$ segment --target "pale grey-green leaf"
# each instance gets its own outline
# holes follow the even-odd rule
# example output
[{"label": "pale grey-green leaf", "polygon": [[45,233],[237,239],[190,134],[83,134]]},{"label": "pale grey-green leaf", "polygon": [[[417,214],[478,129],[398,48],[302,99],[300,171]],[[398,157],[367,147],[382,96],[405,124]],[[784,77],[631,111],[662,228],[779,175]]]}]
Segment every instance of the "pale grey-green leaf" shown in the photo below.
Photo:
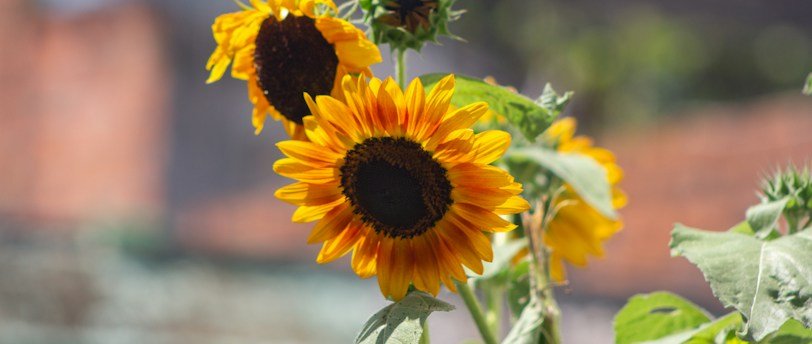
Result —
[{"label": "pale grey-green leaf", "polygon": [[763,239],[770,235],[770,234],[776,227],[789,198],[783,198],[783,199],[771,202],[763,203],[749,208],[746,213],[746,218],[748,223],[758,238]]},{"label": "pale grey-green leaf", "polygon": [[401,300],[389,305],[378,312],[368,320],[355,340],[355,344],[405,344],[418,343],[423,330],[423,325],[430,314],[436,311],[450,311],[454,309],[452,305],[437,299],[426,293],[414,290]]},{"label": "pale grey-green leaf", "polygon": [[574,153],[563,153],[549,149],[537,147],[523,147],[511,150],[507,154],[507,159],[518,164],[532,162],[551,172],[569,184],[575,192],[579,194],[584,200],[603,215],[613,219],[617,216],[612,203],[611,187],[609,183],[606,170],[594,159],[585,155]]},{"label": "pale grey-green leaf", "polygon": [[546,109],[551,113],[555,114],[556,116],[562,112],[571,99],[574,94],[572,91],[566,92],[562,95],[559,95],[552,87],[550,83],[547,83],[544,88],[542,93],[535,103]]},{"label": "pale grey-green leaf", "polygon": [[520,316],[502,343],[503,344],[537,344],[542,335],[543,315],[541,311],[542,307],[541,308],[535,300],[525,307]]},{"label": "pale grey-green leaf", "polygon": [[763,241],[748,235],[732,232],[710,232],[690,228],[677,224],[672,234],[672,255],[685,257],[701,270],[716,296],[724,305],[736,308],[747,320],[744,329],[746,339],[760,340],[778,329],[789,319],[796,319],[808,327],[812,326],[812,230],[808,230],[769,241]]},{"label": "pale grey-green leaf", "polygon": [[676,295],[665,292],[655,292],[655,293],[633,296],[614,318],[615,344],[630,344],[662,338],[674,334],[693,329],[711,320],[706,312],[694,304]]},{"label": "pale grey-green leaf", "polygon": [[807,77],[805,85],[803,90],[803,94],[808,95],[812,95],[812,73],[810,73]]}]

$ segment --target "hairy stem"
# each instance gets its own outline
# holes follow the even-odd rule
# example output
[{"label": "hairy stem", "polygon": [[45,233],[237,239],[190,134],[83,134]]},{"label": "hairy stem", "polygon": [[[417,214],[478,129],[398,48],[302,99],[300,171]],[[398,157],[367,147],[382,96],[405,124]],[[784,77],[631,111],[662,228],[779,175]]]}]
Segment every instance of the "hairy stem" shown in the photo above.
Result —
[{"label": "hairy stem", "polygon": [[497,340],[493,332],[492,332],[484,315],[481,307],[473,291],[467,283],[461,282],[455,280],[454,282],[457,289],[472,317],[480,333],[485,344],[497,344]]},{"label": "hairy stem", "polygon": [[396,58],[395,62],[396,72],[396,77],[397,81],[401,88],[405,90],[406,84],[406,50],[397,49],[396,54]]},{"label": "hairy stem", "polygon": [[550,271],[550,252],[543,242],[543,232],[549,222],[555,215],[553,208],[556,204],[555,197],[548,197],[536,205],[534,215],[523,215],[523,225],[528,239],[532,257],[530,273],[531,291],[530,299],[538,301],[530,303],[537,306],[543,317],[541,343],[561,344],[560,327],[560,309],[555,298],[553,284]]}]

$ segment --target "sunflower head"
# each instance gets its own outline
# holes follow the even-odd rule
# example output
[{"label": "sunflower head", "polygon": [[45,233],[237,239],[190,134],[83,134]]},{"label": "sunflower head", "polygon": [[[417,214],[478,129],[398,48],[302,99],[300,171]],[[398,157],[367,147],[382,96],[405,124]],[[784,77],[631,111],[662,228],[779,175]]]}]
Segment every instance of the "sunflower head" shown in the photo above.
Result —
[{"label": "sunflower head", "polygon": [[489,109],[485,103],[477,103],[454,110],[448,108],[454,88],[454,76],[443,79],[427,96],[419,79],[415,79],[405,92],[391,79],[384,80],[346,77],[342,80],[343,99],[328,96],[306,97],[312,116],[303,117],[304,131],[308,141],[284,141],[277,145],[287,157],[275,162],[275,172],[297,181],[276,191],[276,197],[299,207],[293,214],[293,222],[317,221],[308,241],[323,244],[316,261],[326,263],[352,252],[352,269],[364,279],[376,275],[383,294],[396,300],[404,297],[411,283],[415,288],[437,295],[441,282],[454,291],[453,279],[466,280],[463,265],[478,273],[483,271],[482,261],[491,261],[493,254],[486,232],[513,230],[516,226],[498,216],[518,213],[529,209],[529,204],[519,196],[523,188],[506,172],[489,164],[503,155],[510,143],[509,133],[494,130],[476,134],[469,128]]},{"label": "sunflower head", "polygon": [[393,50],[404,51],[408,49],[420,50],[425,42],[437,42],[437,37],[443,35],[455,38],[448,30],[448,23],[458,19],[462,12],[450,9],[455,0],[372,0],[370,1],[362,1],[362,7],[366,13],[365,18],[368,26],[372,29],[374,41],[378,44],[389,44]]},{"label": "sunflower head", "polygon": [[[603,257],[603,242],[607,240],[622,228],[622,220],[608,218],[593,208],[569,188],[556,200],[557,212],[545,230],[544,241],[551,252],[551,273],[556,281],[565,281],[564,261],[579,267],[587,266],[589,255]],[[554,123],[543,135],[544,142],[560,152],[576,153],[591,157],[606,169],[608,180],[612,188],[613,205],[616,210],[622,208],[627,202],[625,194],[618,186],[623,177],[623,171],[617,164],[613,153],[606,149],[593,146],[591,139],[585,136],[574,136],[577,124],[573,118],[564,118]]]},{"label": "sunflower head", "polygon": [[369,66],[382,61],[378,48],[366,38],[363,32],[348,22],[328,15],[335,12],[335,4],[330,0],[251,0],[250,5],[243,5],[242,11],[221,15],[215,21],[212,28],[217,47],[210,58],[206,68],[212,72],[207,82],[214,82],[220,79],[231,64],[231,77],[247,81],[249,98],[254,107],[252,122],[257,134],[262,131],[267,115],[282,121],[287,132],[295,139],[304,139],[303,117],[310,114],[302,94],[307,93],[315,95],[339,95],[338,82],[344,75],[361,73],[370,74]]}]

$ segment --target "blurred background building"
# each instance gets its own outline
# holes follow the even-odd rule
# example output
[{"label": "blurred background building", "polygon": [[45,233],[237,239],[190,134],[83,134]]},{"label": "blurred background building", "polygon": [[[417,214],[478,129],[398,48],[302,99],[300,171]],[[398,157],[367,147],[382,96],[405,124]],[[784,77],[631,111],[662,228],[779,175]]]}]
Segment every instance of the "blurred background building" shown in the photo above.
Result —
[{"label": "blurred background building", "polygon": [[[238,9],[231,1],[159,0],[0,0],[0,177],[0,343],[349,343],[366,318],[383,305],[375,280],[358,280],[343,261],[322,267],[313,262],[318,248],[304,244],[310,226],[289,223],[292,207],[275,200],[272,191],[288,182],[274,175],[271,164],[281,155],[273,145],[285,135],[278,125],[270,122],[262,136],[253,136],[244,82],[229,80],[206,86],[204,64],[214,46],[209,25],[218,14]],[[623,0],[602,1],[468,0],[458,3],[469,11],[451,28],[468,42],[446,41],[411,57],[410,74],[445,71],[481,77],[490,75],[528,95],[537,96],[547,81],[560,90],[576,90],[576,97],[566,114],[579,118],[581,130],[615,152],[627,174],[623,185],[631,200],[622,213],[626,228],[608,243],[607,256],[583,270],[570,270],[571,283],[562,289],[565,340],[574,343],[611,342],[611,316],[632,294],[662,289],[679,292],[715,312],[722,312],[698,271],[682,259],[669,258],[668,235],[674,223],[723,230],[743,219],[744,209],[755,202],[758,178],[786,162],[808,163],[812,157],[812,97],[799,96],[803,80],[812,67],[812,3],[807,0],[721,0],[702,2]],[[462,311],[431,316],[435,343],[453,343],[478,336]],[[378,75],[390,74],[391,63],[385,63],[374,68]],[[445,291],[440,297],[459,304],[457,297]]]}]

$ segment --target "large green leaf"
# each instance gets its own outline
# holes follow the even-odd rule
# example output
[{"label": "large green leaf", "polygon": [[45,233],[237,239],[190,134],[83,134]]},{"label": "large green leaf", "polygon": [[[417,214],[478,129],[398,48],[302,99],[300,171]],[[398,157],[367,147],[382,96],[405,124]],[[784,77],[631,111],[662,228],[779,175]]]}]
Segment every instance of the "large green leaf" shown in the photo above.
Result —
[{"label": "large green leaf", "polygon": [[[588,156],[572,153],[562,153],[549,149],[537,147],[524,147],[510,150],[507,155],[508,164],[519,165],[525,165],[530,164],[539,166],[549,171],[569,184],[575,192],[579,194],[581,198],[602,214],[613,219],[617,216],[612,203],[611,190],[606,171],[598,162]],[[521,180],[521,175],[516,175],[522,183],[534,183],[534,180]]]},{"label": "large green leaf", "polygon": [[707,322],[694,329],[681,332],[654,340],[644,342],[640,344],[713,344],[722,343],[729,344],[736,343],[736,340],[717,340],[721,337],[726,337],[732,331],[736,331],[742,322],[741,316],[738,312],[734,312],[711,322]]},{"label": "large green leaf", "polygon": [[[558,116],[573,94],[569,91],[562,96],[557,95],[549,85],[545,88],[545,92],[536,102],[524,96],[497,85],[488,84],[482,80],[465,76],[455,75],[456,86],[454,95],[452,99],[452,104],[458,107],[465,106],[480,101],[488,103],[491,110],[503,116],[513,125],[532,143],[543,132],[547,129]],[[419,77],[427,89],[433,88],[446,74],[427,74]]]},{"label": "large green leaf", "polygon": [[677,224],[672,234],[671,248],[673,256],[684,256],[701,270],[716,296],[726,306],[734,307],[746,318],[745,331],[745,340],[760,340],[778,329],[789,319],[796,319],[808,327],[812,326],[812,229],[807,230],[770,241],[763,241],[751,236],[734,232],[712,232],[693,229]]},{"label": "large green leaf", "polygon": [[709,317],[706,312],[687,300],[673,294],[665,292],[657,292],[650,294],[633,296],[614,318],[615,343],[620,344],[637,343],[657,339],[698,327],[702,324],[710,321]]},{"label": "large green leaf", "polygon": [[452,305],[437,299],[426,293],[418,291],[412,291],[403,299],[384,308],[371,317],[366,323],[355,340],[355,344],[383,344],[394,343],[401,344],[418,343],[423,330],[423,325],[430,314],[436,311],[450,311],[454,309]]},{"label": "large green leaf", "polygon": [[783,199],[776,201],[764,203],[751,207],[747,210],[746,215],[747,222],[755,233],[757,237],[763,239],[767,237],[775,230],[782,213],[789,199],[790,198],[783,198]]}]

